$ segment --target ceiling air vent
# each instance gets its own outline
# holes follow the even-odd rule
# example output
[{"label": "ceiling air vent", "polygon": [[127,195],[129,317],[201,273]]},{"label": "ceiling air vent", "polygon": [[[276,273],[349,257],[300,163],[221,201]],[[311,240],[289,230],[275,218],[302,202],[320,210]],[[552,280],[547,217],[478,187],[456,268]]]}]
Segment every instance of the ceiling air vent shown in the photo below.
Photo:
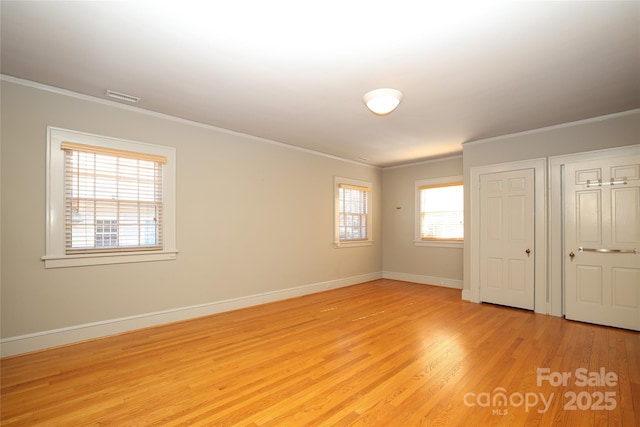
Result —
[{"label": "ceiling air vent", "polygon": [[117,92],[115,91],[110,90],[106,90],[105,94],[109,97],[123,101],[129,102],[132,103],[138,103],[141,99],[141,98],[134,96]]}]

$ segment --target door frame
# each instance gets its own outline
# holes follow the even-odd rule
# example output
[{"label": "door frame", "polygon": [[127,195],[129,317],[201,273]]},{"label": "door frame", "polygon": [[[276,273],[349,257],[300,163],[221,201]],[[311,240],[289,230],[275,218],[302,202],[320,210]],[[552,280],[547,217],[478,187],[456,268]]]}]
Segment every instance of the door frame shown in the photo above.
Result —
[{"label": "door frame", "polygon": [[565,286],[564,267],[565,256],[563,256],[564,250],[564,198],[563,194],[564,180],[564,168],[566,164],[616,157],[628,156],[640,153],[640,144],[628,146],[611,148],[551,157],[549,159],[549,203],[550,207],[549,218],[549,315],[564,316],[565,312],[564,287]]},{"label": "door frame", "polygon": [[470,232],[470,295],[466,295],[471,302],[481,303],[480,285],[480,175],[499,172],[515,171],[525,169],[534,169],[534,202],[535,206],[534,221],[535,230],[534,235],[534,311],[537,313],[548,314],[547,265],[547,227],[546,214],[547,210],[546,191],[546,183],[547,163],[545,158],[528,160],[474,167],[470,168],[470,219],[471,223]]}]

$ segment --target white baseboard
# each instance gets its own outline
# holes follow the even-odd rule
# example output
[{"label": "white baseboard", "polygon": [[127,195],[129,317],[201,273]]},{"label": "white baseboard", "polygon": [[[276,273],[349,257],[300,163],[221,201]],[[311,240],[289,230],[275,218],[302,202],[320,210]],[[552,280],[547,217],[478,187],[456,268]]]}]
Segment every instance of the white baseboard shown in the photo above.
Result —
[{"label": "white baseboard", "polygon": [[466,301],[472,301],[471,296],[471,290],[467,290],[463,289],[462,294],[462,299]]},{"label": "white baseboard", "polygon": [[383,277],[381,272],[367,274],[312,284],[237,298],[144,314],[96,322],[12,337],[0,339],[0,356],[5,357],[85,341],[154,326],[195,318],[286,299],[353,285],[379,279]]},{"label": "white baseboard", "polygon": [[384,278],[423,284],[446,287],[450,288],[459,289],[463,289],[463,281],[461,280],[443,278],[402,273],[383,271],[382,276]]}]

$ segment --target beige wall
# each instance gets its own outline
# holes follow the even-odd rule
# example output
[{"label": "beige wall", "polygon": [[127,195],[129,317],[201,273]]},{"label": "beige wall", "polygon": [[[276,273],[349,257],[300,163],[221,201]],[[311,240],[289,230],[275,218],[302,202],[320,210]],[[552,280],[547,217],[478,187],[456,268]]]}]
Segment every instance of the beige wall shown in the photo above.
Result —
[{"label": "beige wall", "polygon": [[[1,314],[2,337],[6,338],[179,308],[380,273],[382,269],[381,218],[382,170],[375,168],[312,153],[259,139],[121,107],[7,80],[1,82],[2,131],[1,212],[2,227]],[[179,254],[175,261],[69,268],[45,269],[42,259],[45,249],[45,158],[47,125],[118,138],[177,147],[177,238]],[[373,182],[373,200],[374,246],[338,249],[333,248],[333,191],[334,175]]]},{"label": "beige wall", "polygon": [[[418,180],[463,175],[462,156],[448,158],[386,169],[383,169],[383,191],[384,195],[383,206],[383,268],[386,276],[393,277],[393,273],[399,273],[415,280],[422,278],[421,282],[436,284],[454,284],[462,281],[463,253],[462,248],[449,248],[414,246],[415,222],[415,183]],[[437,283],[437,279],[443,279],[441,283]]]},{"label": "beige wall", "polygon": [[[470,200],[470,171],[472,167],[482,166],[563,155],[631,145],[640,143],[640,110],[626,112],[557,126],[548,128],[463,144],[463,153],[465,185],[465,206],[469,206]],[[470,239],[465,241],[464,260],[464,290],[470,289]],[[470,220],[469,209],[465,209],[465,236],[470,236]]]},{"label": "beige wall", "polygon": [[[414,183],[418,180],[465,174],[465,189],[473,167],[640,143],[640,110],[547,129],[465,144],[462,156],[382,170],[209,127],[11,81],[3,80],[1,84],[1,243],[1,335],[3,339],[131,317],[271,293],[328,283],[344,284],[355,279],[389,272],[417,280],[438,278],[455,283],[463,281],[465,289],[469,289],[469,240],[463,249],[414,246]],[[45,157],[47,125],[101,135],[177,147],[177,237],[179,254],[176,261],[55,269],[45,269],[42,259],[45,248]],[[368,247],[333,249],[333,183],[334,175],[373,182],[374,246]],[[465,236],[470,236],[467,210]],[[465,207],[470,202],[467,189]]]}]

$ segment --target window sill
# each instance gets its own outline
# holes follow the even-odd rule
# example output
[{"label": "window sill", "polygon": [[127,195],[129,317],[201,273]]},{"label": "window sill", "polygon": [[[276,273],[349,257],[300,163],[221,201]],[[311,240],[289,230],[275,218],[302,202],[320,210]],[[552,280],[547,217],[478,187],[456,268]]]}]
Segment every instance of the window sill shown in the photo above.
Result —
[{"label": "window sill", "polygon": [[156,252],[148,252],[142,253],[138,252],[124,253],[92,254],[53,256],[47,256],[41,257],[45,264],[45,268],[61,268],[113,264],[134,263],[158,261],[173,260],[177,258],[177,251],[160,251]]},{"label": "window sill", "polygon": [[428,247],[434,247],[455,248],[464,248],[464,241],[433,241],[415,240],[414,243],[415,246]]},{"label": "window sill", "polygon": [[338,242],[334,242],[334,248],[338,249],[342,248],[357,247],[372,246],[374,241],[370,240],[362,240],[364,241],[360,241]]}]

